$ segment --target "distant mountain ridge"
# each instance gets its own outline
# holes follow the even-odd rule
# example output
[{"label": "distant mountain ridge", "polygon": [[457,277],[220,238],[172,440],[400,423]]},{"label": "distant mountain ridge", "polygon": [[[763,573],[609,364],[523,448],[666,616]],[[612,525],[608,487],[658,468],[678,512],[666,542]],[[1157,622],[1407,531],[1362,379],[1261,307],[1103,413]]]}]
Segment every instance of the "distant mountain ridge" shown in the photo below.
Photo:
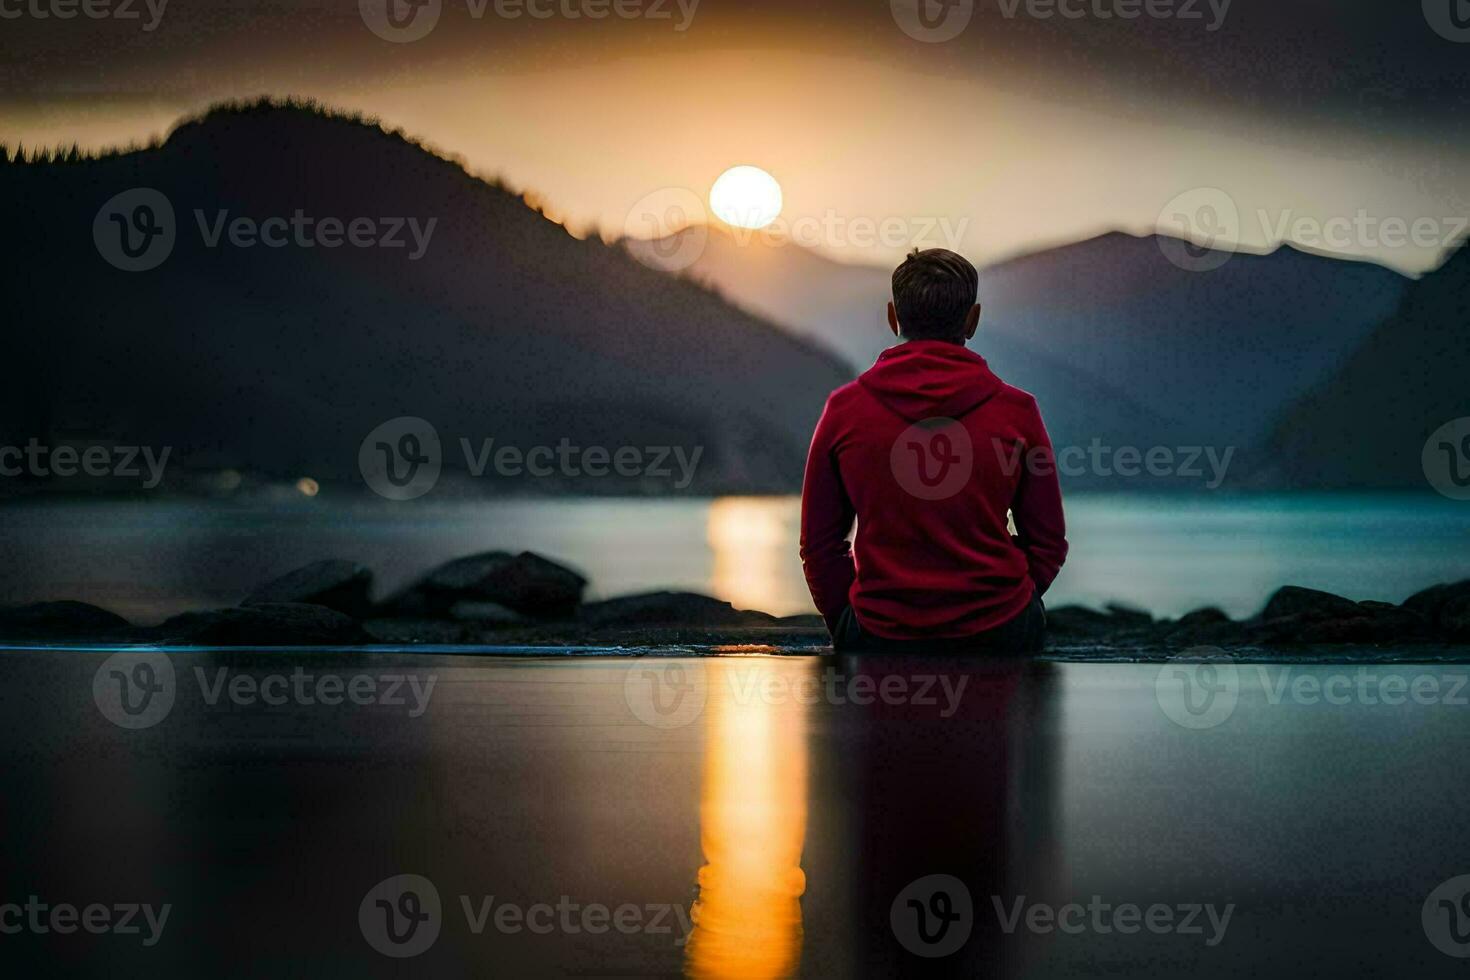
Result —
[{"label": "distant mountain ridge", "polygon": [[[1236,450],[1228,486],[1260,486],[1285,477],[1266,455],[1267,440],[1284,408],[1327,379],[1399,305],[1413,281],[1377,264],[1338,259],[1283,246],[1268,254],[1219,254],[1220,267],[1196,272],[1176,266],[1165,254],[1169,239],[1113,233],[1005,261],[980,269],[981,329],[969,346],[987,358],[1003,378],[1037,395],[1055,443],[1138,447],[1199,445]],[[706,248],[685,274],[712,286],[738,303],[831,347],[859,371],[893,341],[882,312],[889,297],[890,270],[837,263],[798,245],[769,243],[759,235],[741,241],[724,231],[709,228]],[[1071,486],[1138,488],[1140,481],[1088,473],[1071,476]],[[628,243],[646,261],[657,261],[646,243]],[[1168,489],[1169,483],[1145,481],[1151,489]]]},{"label": "distant mountain ridge", "polygon": [[1377,489],[1422,485],[1426,475],[1422,456],[1427,438],[1444,424],[1470,415],[1470,249],[1462,245],[1442,266],[1411,285],[1398,309],[1374,330],[1337,371],[1285,408],[1268,441],[1278,480],[1305,487],[1350,486]]},{"label": "distant mountain ridge", "polygon": [[[5,290],[16,337],[0,407],[0,435],[7,443],[81,435],[173,448],[174,465],[187,469],[241,469],[362,489],[358,445],[376,425],[400,415],[430,420],[443,439],[446,483],[470,480],[457,440],[500,445],[673,446],[703,449],[692,493],[786,491],[798,485],[810,432],[828,392],[851,377],[838,359],[702,289],[644,267],[615,246],[576,239],[511,193],[370,123],[301,106],[264,102],[220,108],[180,126],[159,146],[96,159],[0,166],[0,212],[11,231]],[[176,243],[160,266],[143,272],[125,272],[104,261],[92,236],[103,203],[130,188],[156,188],[175,212]],[[396,218],[435,222],[421,259],[411,260],[415,239],[399,225],[407,247],[232,246],[236,218],[289,220],[299,211],[325,225],[370,218],[381,236]],[[665,492],[668,484],[647,476],[568,477],[559,473],[548,480],[513,479],[515,490]]]}]

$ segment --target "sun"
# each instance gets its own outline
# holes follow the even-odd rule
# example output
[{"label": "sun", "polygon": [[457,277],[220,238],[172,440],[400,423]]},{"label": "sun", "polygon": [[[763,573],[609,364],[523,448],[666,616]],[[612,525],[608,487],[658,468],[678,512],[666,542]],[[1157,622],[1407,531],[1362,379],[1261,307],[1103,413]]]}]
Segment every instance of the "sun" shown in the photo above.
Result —
[{"label": "sun", "polygon": [[758,167],[743,165],[728,169],[716,179],[710,190],[709,201],[711,209],[718,218],[730,225],[744,228],[761,229],[772,223],[780,214],[783,203],[782,191],[779,184],[770,174]]}]

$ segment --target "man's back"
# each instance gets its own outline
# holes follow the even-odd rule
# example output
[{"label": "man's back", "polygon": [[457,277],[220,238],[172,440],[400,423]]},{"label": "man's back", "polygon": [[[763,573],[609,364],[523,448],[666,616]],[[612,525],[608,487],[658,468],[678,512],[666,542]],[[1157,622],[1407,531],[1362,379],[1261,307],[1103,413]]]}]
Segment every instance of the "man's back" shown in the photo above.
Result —
[{"label": "man's back", "polygon": [[[814,602],[834,632],[848,605],[864,633],[893,640],[977,636],[1016,619],[1056,576],[1067,552],[1060,494],[1049,441],[1033,396],[1000,381],[981,358],[965,348],[962,339],[911,339],[885,352],[871,369],[830,396],[813,438],[804,484],[801,555]],[[850,553],[846,541],[855,517],[857,528]],[[1013,513],[1017,537],[1008,532],[1008,512]],[[978,305],[968,327],[972,334]]]}]

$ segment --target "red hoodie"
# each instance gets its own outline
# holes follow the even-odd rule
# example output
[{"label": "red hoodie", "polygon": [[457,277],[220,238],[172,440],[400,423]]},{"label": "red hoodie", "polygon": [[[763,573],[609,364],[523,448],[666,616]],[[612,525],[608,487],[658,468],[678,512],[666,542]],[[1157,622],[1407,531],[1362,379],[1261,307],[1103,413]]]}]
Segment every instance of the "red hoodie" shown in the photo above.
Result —
[{"label": "red hoodie", "polygon": [[[849,603],[863,629],[884,639],[966,637],[999,626],[1023,611],[1034,594],[1045,593],[1068,554],[1061,497],[1050,443],[1033,396],[1001,381],[980,356],[955,343],[915,339],[886,350],[870,370],[830,395],[814,435],[805,472],[801,528],[801,556],[813,601],[831,629]],[[1018,536],[1008,533],[1007,511],[1012,512]],[[855,517],[858,525],[849,550],[847,538]]]}]

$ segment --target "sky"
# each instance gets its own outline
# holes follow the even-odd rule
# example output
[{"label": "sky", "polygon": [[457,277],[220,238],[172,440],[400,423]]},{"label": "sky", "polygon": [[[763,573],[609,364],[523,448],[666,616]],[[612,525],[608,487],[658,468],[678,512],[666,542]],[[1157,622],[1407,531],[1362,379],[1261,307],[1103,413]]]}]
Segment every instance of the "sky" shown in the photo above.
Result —
[{"label": "sky", "polygon": [[163,136],[176,121],[227,98],[298,95],[371,114],[462,160],[470,170],[528,191],[578,234],[637,234],[648,202],[681,190],[698,205],[719,173],[738,164],[760,165],[780,181],[786,204],[778,230],[843,261],[888,263],[914,245],[947,245],[983,263],[1116,229],[1143,234],[1157,229],[1261,251],[1286,240],[1316,250],[1370,258],[1414,275],[1437,266],[1470,218],[1470,15],[1465,0],[829,0],[439,0],[304,0],[84,0],[0,0],[0,142],[103,147]]}]

